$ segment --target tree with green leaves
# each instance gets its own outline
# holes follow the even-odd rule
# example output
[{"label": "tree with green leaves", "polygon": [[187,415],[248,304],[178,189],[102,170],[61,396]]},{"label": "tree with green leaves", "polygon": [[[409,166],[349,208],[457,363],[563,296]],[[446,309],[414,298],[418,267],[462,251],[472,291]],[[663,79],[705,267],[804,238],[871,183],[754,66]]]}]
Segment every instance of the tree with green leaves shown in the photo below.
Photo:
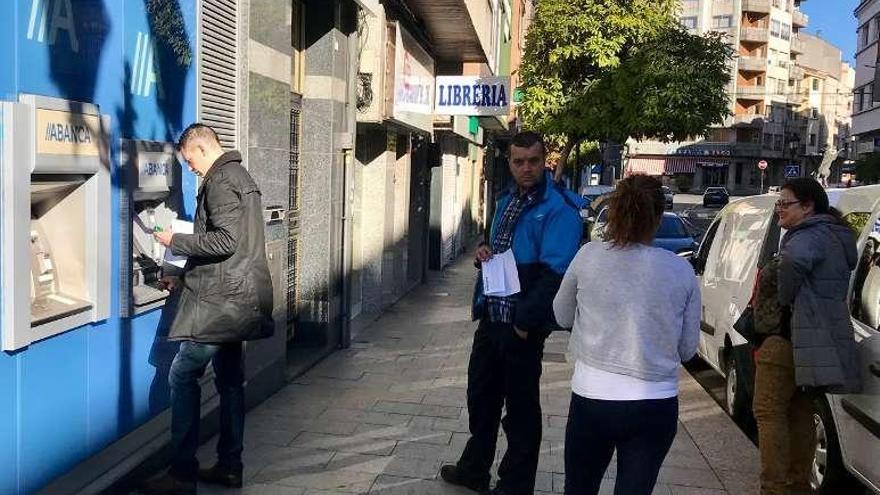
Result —
[{"label": "tree with green leaves", "polygon": [[880,154],[876,153],[868,153],[858,160],[854,165],[857,179],[864,184],[875,184],[880,182]]},{"label": "tree with green leaves", "polygon": [[721,123],[730,112],[727,91],[730,79],[733,48],[721,33],[691,34],[678,23],[675,15],[679,0],[540,0],[536,5],[536,14],[528,34],[521,72],[523,99],[520,111],[525,126],[543,133],[562,146],[563,161],[575,144],[584,140],[622,143],[628,138],[680,141],[706,134],[712,125]]}]

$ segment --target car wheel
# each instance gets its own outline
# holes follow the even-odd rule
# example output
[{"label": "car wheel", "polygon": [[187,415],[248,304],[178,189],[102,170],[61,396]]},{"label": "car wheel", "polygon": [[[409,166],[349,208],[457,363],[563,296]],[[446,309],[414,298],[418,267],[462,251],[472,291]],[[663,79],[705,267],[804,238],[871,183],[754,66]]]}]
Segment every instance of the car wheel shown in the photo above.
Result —
[{"label": "car wheel", "polygon": [[858,484],[854,478],[847,470],[844,465],[840,449],[839,439],[828,402],[826,396],[822,396],[814,400],[815,447],[814,458],[811,473],[811,485],[819,495],[828,495],[846,493],[857,493]]},{"label": "car wheel", "polygon": [[740,425],[745,425],[750,417],[751,411],[750,397],[748,395],[744,377],[740,367],[737,362],[734,351],[730,349],[726,362],[725,397],[725,406],[728,414]]}]

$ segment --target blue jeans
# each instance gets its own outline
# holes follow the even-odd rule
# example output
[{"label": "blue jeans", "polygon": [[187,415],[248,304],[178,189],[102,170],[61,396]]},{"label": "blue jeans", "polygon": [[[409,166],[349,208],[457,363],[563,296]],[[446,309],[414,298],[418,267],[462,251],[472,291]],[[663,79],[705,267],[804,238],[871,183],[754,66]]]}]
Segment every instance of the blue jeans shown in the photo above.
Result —
[{"label": "blue jeans", "polygon": [[616,448],[617,452],[617,472],[614,495],[650,495],[658,478],[659,471],[676,435],[678,415],[678,398],[625,401],[595,400],[572,394],[565,444],[565,495],[598,495],[603,476]]},{"label": "blue jeans", "polygon": [[172,451],[171,474],[179,479],[195,479],[199,467],[196,455],[199,445],[199,433],[201,394],[199,382],[209,362],[213,359],[216,387],[220,397],[220,438],[217,446],[218,462],[225,468],[239,471],[242,467],[241,456],[243,449],[244,415],[244,375],[242,363],[242,343],[211,344],[183,341],[172,363],[169,376],[171,390],[172,432],[171,447]]}]

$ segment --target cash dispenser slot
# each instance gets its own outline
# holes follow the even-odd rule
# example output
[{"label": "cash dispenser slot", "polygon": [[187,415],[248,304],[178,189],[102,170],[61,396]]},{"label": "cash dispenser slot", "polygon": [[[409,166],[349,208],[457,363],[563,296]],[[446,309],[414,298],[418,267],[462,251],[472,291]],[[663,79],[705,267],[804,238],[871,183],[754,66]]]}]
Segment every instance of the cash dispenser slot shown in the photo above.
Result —
[{"label": "cash dispenser slot", "polygon": [[[86,299],[88,295],[84,270],[85,265],[84,184],[86,179],[82,177],[67,177],[47,175],[33,175],[31,182],[31,211],[30,232],[31,326],[36,326],[91,309],[93,304]],[[83,213],[76,216],[70,213]]]}]

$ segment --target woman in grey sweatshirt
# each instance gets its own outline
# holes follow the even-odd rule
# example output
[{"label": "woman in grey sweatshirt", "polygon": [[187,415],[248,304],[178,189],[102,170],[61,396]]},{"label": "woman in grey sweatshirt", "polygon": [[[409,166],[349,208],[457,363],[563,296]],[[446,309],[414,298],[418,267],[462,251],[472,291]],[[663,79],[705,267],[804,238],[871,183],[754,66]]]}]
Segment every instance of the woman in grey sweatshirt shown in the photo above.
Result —
[{"label": "woman in grey sweatshirt", "polygon": [[613,453],[617,450],[617,479],[614,494],[639,495],[652,493],[659,470],[676,434],[678,417],[678,376],[680,364],[694,356],[698,346],[700,317],[700,293],[694,271],[687,261],[668,251],[650,246],[664,212],[664,197],[659,180],[645,176],[634,176],[620,182],[611,200],[605,242],[591,242],[582,247],[568,268],[554,302],[555,317],[560,326],[572,329],[569,348],[576,360],[572,384],[572,396],[566,435],[566,495],[596,494]]}]

